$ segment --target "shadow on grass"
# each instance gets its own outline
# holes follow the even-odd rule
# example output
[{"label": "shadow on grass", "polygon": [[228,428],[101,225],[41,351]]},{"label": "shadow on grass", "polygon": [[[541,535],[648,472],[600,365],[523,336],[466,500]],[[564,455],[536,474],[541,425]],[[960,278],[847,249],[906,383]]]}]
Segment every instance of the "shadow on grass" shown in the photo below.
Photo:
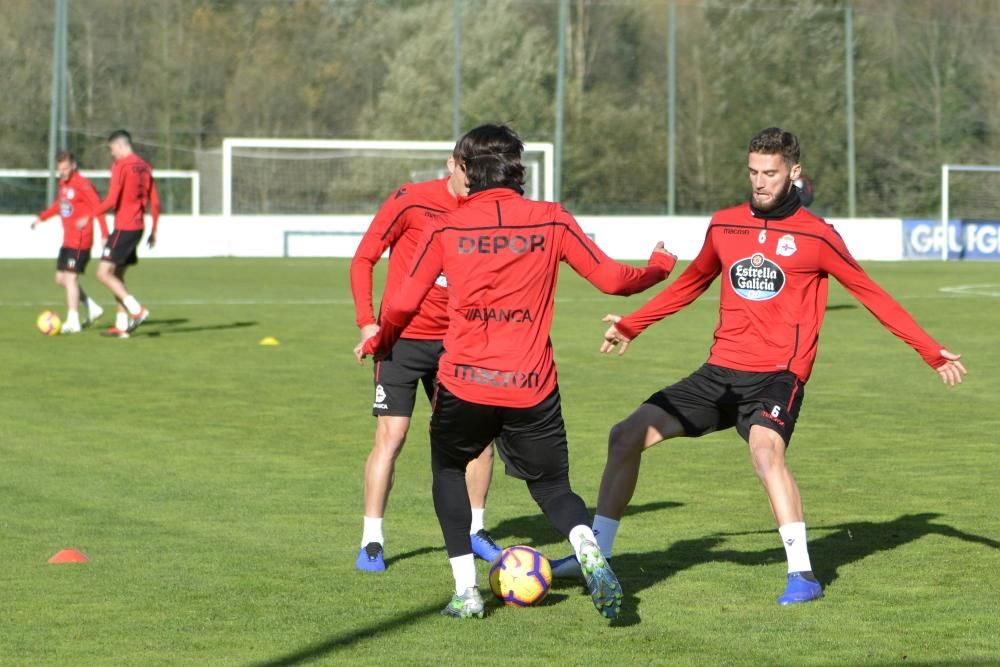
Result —
[{"label": "shadow on grass", "polygon": [[274,659],[252,664],[256,667],[282,667],[307,663],[338,650],[347,648],[361,641],[374,638],[406,626],[428,616],[439,614],[445,604],[436,602],[435,604],[418,608],[411,611],[366,627],[344,633],[289,654]]},{"label": "shadow on grass", "polygon": [[[832,531],[808,543],[815,574],[826,587],[838,578],[840,568],[880,552],[892,550],[928,535],[940,535],[1000,550],[1000,541],[958,530],[948,525],[931,522],[942,515],[938,513],[903,514],[887,522],[861,521],[834,525],[812,527],[813,531]],[[749,566],[756,566],[783,563],[786,557],[782,547],[751,552],[719,549],[726,537],[753,534],[775,534],[774,530],[743,533],[726,533],[695,539],[677,541],[665,550],[616,555],[612,562],[626,595],[622,614],[613,624],[617,626],[635,625],[641,622],[638,610],[640,599],[636,594],[684,570],[703,563],[718,562]]]},{"label": "shadow on grass", "polygon": [[[540,513],[505,520],[488,527],[489,532],[496,542],[502,546],[511,546],[505,543],[510,537],[528,538],[524,540],[532,545],[545,545],[557,542],[565,546],[567,550],[566,556],[570,553],[568,542],[559,535],[545,516]],[[661,501],[631,506],[626,509],[625,516],[632,516],[645,513],[681,507],[683,503],[668,501]],[[589,507],[588,512],[592,517],[595,512],[595,508]],[[558,554],[552,557],[560,557]]]},{"label": "shadow on grass", "polygon": [[[187,323],[188,319],[177,319],[173,320],[150,320],[143,324],[141,328],[131,335],[135,337],[143,336],[152,337],[158,337],[168,334],[196,333],[198,332],[228,330],[257,326],[258,322],[254,321],[241,321],[224,324],[178,327],[172,325]],[[152,328],[157,326],[161,328]]]}]

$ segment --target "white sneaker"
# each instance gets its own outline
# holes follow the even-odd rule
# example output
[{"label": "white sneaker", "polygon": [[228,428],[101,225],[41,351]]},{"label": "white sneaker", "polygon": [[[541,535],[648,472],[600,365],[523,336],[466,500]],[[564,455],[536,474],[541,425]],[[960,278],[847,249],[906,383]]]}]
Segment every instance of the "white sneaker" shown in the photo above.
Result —
[{"label": "white sneaker", "polygon": [[95,308],[89,308],[87,318],[83,324],[84,328],[90,325],[95,321],[99,319],[104,313],[104,309],[99,306]]},{"label": "white sneaker", "polygon": [[60,330],[60,334],[70,334],[79,333],[83,330],[79,324],[72,325],[67,323],[62,326]]}]

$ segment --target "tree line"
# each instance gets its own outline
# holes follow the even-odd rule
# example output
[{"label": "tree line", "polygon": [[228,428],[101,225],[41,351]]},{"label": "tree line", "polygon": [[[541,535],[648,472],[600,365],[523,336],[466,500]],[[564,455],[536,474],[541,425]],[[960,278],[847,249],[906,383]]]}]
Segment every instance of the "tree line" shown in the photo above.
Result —
[{"label": "tree line", "polygon": [[[559,0],[173,0],[71,0],[69,34],[69,137],[84,166],[97,169],[109,165],[103,140],[113,128],[127,127],[155,168],[196,169],[199,155],[231,136],[444,140],[452,137],[456,5],[459,9],[462,128],[488,121],[508,121],[529,141],[554,141],[560,33]],[[676,211],[700,214],[746,199],[745,152],[749,137],[764,126],[779,125],[798,133],[803,145],[802,163],[816,187],[815,209],[833,217],[847,214],[848,160],[845,5],[852,9],[857,211],[862,216],[936,216],[942,162],[987,164],[1000,162],[1000,73],[996,35],[1000,25],[1000,4],[992,0],[798,0],[676,0]],[[566,47],[562,199],[574,213],[664,213],[667,199],[669,0],[570,0],[564,36]],[[53,13],[50,1],[7,0],[0,21],[0,49],[7,102],[0,106],[1,168],[44,167],[48,148]]]}]

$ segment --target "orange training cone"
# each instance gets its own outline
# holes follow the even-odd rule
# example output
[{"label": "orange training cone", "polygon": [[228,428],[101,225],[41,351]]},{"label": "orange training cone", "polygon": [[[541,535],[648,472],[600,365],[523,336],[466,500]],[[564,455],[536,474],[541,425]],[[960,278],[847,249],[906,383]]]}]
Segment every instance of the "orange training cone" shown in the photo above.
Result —
[{"label": "orange training cone", "polygon": [[89,562],[89,558],[79,551],[74,549],[63,549],[58,552],[49,559],[48,563],[54,564],[61,563],[80,563]]}]

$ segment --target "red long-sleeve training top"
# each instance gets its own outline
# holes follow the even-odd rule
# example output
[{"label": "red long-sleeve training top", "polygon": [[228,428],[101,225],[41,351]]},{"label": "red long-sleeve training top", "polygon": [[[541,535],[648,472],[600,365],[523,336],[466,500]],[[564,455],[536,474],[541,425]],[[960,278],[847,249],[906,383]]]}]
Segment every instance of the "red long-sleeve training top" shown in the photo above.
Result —
[{"label": "red long-sleeve training top", "polygon": [[612,261],[583,232],[573,217],[558,204],[528,200],[513,190],[499,187],[477,192],[461,202],[459,208],[434,220],[422,237],[404,284],[383,310],[380,334],[367,342],[364,349],[367,354],[387,353],[442,270],[447,277],[449,325],[438,370],[438,381],[459,398],[475,403],[511,407],[532,407],[545,398],[557,384],[550,334],[559,264],[562,260],[604,293],[625,295],[639,292],[665,279],[675,263],[672,255],[654,252],[647,267],[638,268]]},{"label": "red long-sleeve training top", "polygon": [[[46,220],[57,214],[60,215],[63,227],[63,247],[75,249],[88,250],[93,246],[93,217],[101,199],[92,183],[77,171],[73,171],[69,178],[64,181],[60,179],[57,197],[54,203],[38,215],[39,219]],[[108,237],[108,227],[104,215],[97,215],[103,238]],[[82,229],[77,227],[77,223],[84,218],[88,220]]]},{"label": "red long-sleeve training top", "polygon": [[[434,180],[404,185],[387,198],[379,210],[359,244],[352,261],[350,271],[352,292],[356,311],[356,322],[359,328],[377,322],[373,307],[373,268],[386,250],[390,250],[388,271],[381,305],[388,304],[402,283],[419,241],[428,223],[435,215],[452,210],[459,204],[448,188],[448,178]],[[431,289],[416,315],[400,337],[429,340],[443,339],[448,327],[447,301],[448,295],[443,278]]]},{"label": "red long-sleeve training top", "polygon": [[160,203],[150,165],[135,153],[115,161],[112,167],[109,191],[104,200],[100,203],[96,213],[101,214],[115,208],[114,227],[116,231],[133,230],[142,230],[144,226],[144,213],[149,212],[153,221],[152,235],[156,235],[160,210]]},{"label": "red long-sleeve training top", "polygon": [[834,227],[802,207],[785,219],[767,220],[754,217],[748,203],[716,212],[710,223],[703,247],[690,266],[669,286],[638,310],[622,319],[616,326],[625,337],[634,338],[652,324],[684,308],[704,292],[721,272],[723,276],[720,304],[720,316],[708,362],[736,370],[773,372],[788,369],[805,383],[811,375],[827,301],[828,274],[833,276],[891,332],[915,349],[928,364],[936,368],[947,361],[940,356],[941,345],[931,338],[893,298],[871,279],[852,256]]}]

